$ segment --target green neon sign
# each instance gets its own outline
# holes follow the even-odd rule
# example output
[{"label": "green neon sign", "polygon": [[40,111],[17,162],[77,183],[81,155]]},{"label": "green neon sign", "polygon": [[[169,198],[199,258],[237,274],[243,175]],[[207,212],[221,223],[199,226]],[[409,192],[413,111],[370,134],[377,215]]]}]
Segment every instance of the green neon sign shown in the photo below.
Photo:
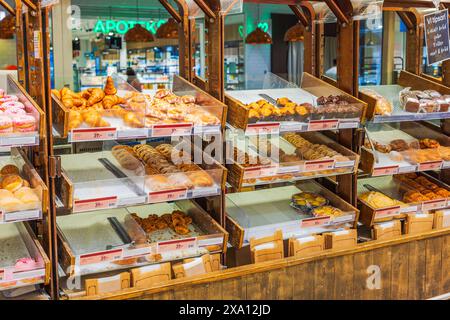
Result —
[{"label": "green neon sign", "polygon": [[[269,28],[269,24],[266,22],[261,22],[257,24],[257,28],[260,28],[262,31],[267,32]],[[241,24],[238,28],[238,31],[241,37],[244,38],[245,38],[244,33],[244,28]]]},{"label": "green neon sign", "polygon": [[129,29],[133,28],[136,24],[140,24],[141,26],[145,28],[153,34],[156,34],[157,29],[163,24],[167,22],[167,19],[158,19],[160,20],[148,21],[126,20],[97,20],[94,29],[94,33],[100,33],[107,34],[111,32],[121,34],[125,34]]}]

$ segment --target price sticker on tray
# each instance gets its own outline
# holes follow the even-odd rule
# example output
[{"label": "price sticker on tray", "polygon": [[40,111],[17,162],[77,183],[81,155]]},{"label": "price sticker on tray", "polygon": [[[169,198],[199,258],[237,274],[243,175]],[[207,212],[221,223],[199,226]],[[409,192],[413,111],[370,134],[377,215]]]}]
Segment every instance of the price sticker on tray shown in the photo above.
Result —
[{"label": "price sticker on tray", "polygon": [[399,170],[399,166],[385,166],[387,167],[382,167],[374,168],[372,174],[373,177],[380,176],[388,175],[392,175],[397,174]]},{"label": "price sticker on tray", "polygon": [[249,124],[247,125],[246,134],[262,134],[260,135],[268,134],[266,135],[273,134],[279,134],[280,130],[280,123],[275,122],[273,123],[261,123]]},{"label": "price sticker on tray", "polygon": [[174,124],[163,124],[153,125],[152,133],[152,137],[159,137],[178,136],[182,136],[191,135],[192,133],[193,125],[190,123],[178,123]]},{"label": "price sticker on tray", "polygon": [[315,227],[324,225],[329,223],[331,219],[331,217],[329,216],[321,216],[323,217],[318,217],[303,219],[301,222],[301,226],[302,228],[311,227]]},{"label": "price sticker on tray", "polygon": [[151,192],[149,194],[149,198],[148,202],[151,203],[165,202],[170,201],[174,201],[184,199],[188,198],[187,197],[187,189],[185,188],[181,188],[177,189],[167,190]]},{"label": "price sticker on tray", "polygon": [[41,219],[41,211],[39,210],[29,210],[25,211],[21,211],[8,213],[4,213],[0,211],[0,221],[6,222],[25,221],[37,219]]},{"label": "price sticker on tray", "polygon": [[73,211],[76,212],[80,212],[96,210],[116,208],[117,206],[117,196],[110,196],[112,197],[107,197],[91,199],[81,200],[75,200],[74,202]]},{"label": "price sticker on tray", "polygon": [[419,163],[418,168],[419,171],[439,170],[442,168],[443,162],[444,161],[429,161],[427,162]]},{"label": "price sticker on tray", "polygon": [[193,249],[197,248],[197,238],[193,237],[195,238],[189,238],[176,240],[172,240],[160,242],[158,243],[157,252],[160,253],[164,253],[172,251]]},{"label": "price sticker on tray", "polygon": [[304,171],[307,172],[313,171],[328,170],[334,169],[335,160],[331,160],[326,160],[310,161],[306,161],[304,164]]},{"label": "price sticker on tray", "polygon": [[422,212],[425,212],[431,210],[439,209],[443,208],[447,206],[447,200],[445,199],[434,199],[436,200],[431,200],[423,202],[422,205]]},{"label": "price sticker on tray", "polygon": [[330,130],[334,130],[338,129],[339,125],[339,120],[335,119],[333,120],[311,120],[308,125],[308,131],[313,131]]},{"label": "price sticker on tray", "polygon": [[397,215],[401,213],[400,212],[401,207],[399,206],[392,206],[394,207],[390,207],[376,210],[375,213],[375,219],[379,219]]},{"label": "price sticker on tray", "polygon": [[267,177],[277,175],[279,166],[269,166],[267,167],[253,167],[245,168],[244,175],[244,179],[254,179],[263,177]]},{"label": "price sticker on tray", "polygon": [[93,253],[82,255],[79,256],[78,263],[80,266],[100,263],[104,262],[108,262],[122,259],[123,253],[123,249],[121,248],[119,249],[104,251]]},{"label": "price sticker on tray", "polygon": [[112,140],[116,140],[117,132],[116,128],[80,128],[78,129],[74,129],[72,130],[69,138],[69,142],[76,142],[95,141]]}]

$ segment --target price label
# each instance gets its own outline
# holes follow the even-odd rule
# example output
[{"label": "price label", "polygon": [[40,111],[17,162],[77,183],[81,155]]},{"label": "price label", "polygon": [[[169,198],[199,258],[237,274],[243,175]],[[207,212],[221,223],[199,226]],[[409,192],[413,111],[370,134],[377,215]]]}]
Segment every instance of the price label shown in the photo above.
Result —
[{"label": "price label", "polygon": [[296,165],[298,166],[280,166],[277,173],[280,174],[292,173],[296,173],[300,171],[300,166]]},{"label": "price label", "polygon": [[278,166],[270,166],[268,167],[254,167],[246,168],[244,174],[244,179],[253,179],[257,178],[273,176],[277,174],[278,172]]},{"label": "price label", "polygon": [[4,147],[25,146],[32,146],[36,145],[40,142],[39,141],[38,137],[33,135],[34,136],[24,136],[8,137],[4,137],[0,138],[0,146]]},{"label": "price label", "polygon": [[353,214],[344,216],[338,217],[336,217],[333,219],[333,223],[338,224],[343,223],[354,222],[355,218],[355,215]]},{"label": "price label", "polygon": [[331,218],[330,216],[322,216],[324,217],[319,217],[304,219],[301,222],[301,226],[302,228],[307,227],[315,227],[324,225],[329,223]]},{"label": "price label", "polygon": [[109,209],[117,207],[117,196],[113,196],[111,197],[97,198],[93,199],[79,200],[75,200],[74,202],[73,211],[76,212],[92,211],[94,210]]},{"label": "price label", "polygon": [[355,165],[355,161],[353,160],[349,160],[351,161],[346,161],[336,162],[334,167],[337,168],[343,168],[354,167]]},{"label": "price label", "polygon": [[330,130],[334,130],[338,129],[339,124],[339,120],[334,119],[336,120],[311,120],[308,125],[308,131],[313,131]]},{"label": "price label", "polygon": [[178,123],[176,124],[171,124],[165,125],[163,124],[159,125],[154,125],[153,128],[152,133],[152,137],[157,137],[178,136],[182,136],[191,135],[193,126],[191,123]]},{"label": "price label", "polygon": [[147,138],[149,135],[149,129],[147,128],[133,128],[135,129],[118,130],[117,133],[117,139],[134,139]]},{"label": "price label", "polygon": [[400,214],[400,206],[393,206],[395,207],[390,207],[382,209],[379,209],[375,211],[375,217],[376,219],[381,218],[383,218]]},{"label": "price label", "polygon": [[7,213],[0,212],[0,217],[3,217],[3,220],[0,219],[0,221],[6,222],[23,221],[32,220],[41,218],[41,211],[39,210],[29,210],[27,211],[23,211]]},{"label": "price label", "polygon": [[431,210],[438,209],[446,207],[447,203],[447,200],[445,199],[435,199],[437,200],[432,200],[423,202],[422,205],[422,212],[425,212]]},{"label": "price label", "polygon": [[14,268],[6,268],[2,270],[1,269],[2,275],[1,280],[4,281],[10,281],[14,280]]},{"label": "price label", "polygon": [[93,253],[91,254],[87,254],[79,256],[79,264],[80,266],[93,264],[118,260],[122,259],[122,255],[123,251],[122,249],[115,249],[117,250],[112,250]]},{"label": "price label", "polygon": [[160,253],[164,253],[177,250],[182,250],[193,249],[197,248],[197,238],[193,237],[195,238],[189,238],[185,239],[175,240],[160,242],[158,243],[157,252]]},{"label": "price label", "polygon": [[397,174],[399,170],[399,166],[388,166],[386,167],[382,167],[374,168],[373,171],[372,176],[374,177],[378,176],[391,175]]},{"label": "price label", "polygon": [[178,188],[180,189],[167,190],[151,192],[149,194],[149,203],[165,202],[170,201],[174,201],[184,199],[188,198],[187,197],[187,189],[185,188]]},{"label": "price label", "polygon": [[356,120],[350,121],[344,121],[340,120],[339,123],[339,129],[349,129],[358,128],[359,124],[359,121],[355,119]]},{"label": "price label", "polygon": [[116,140],[116,128],[83,128],[79,129],[73,129],[69,138],[70,142],[96,141],[112,140]]},{"label": "price label", "polygon": [[327,170],[334,169],[334,165],[335,161],[333,160],[319,160],[317,161],[306,161],[304,165],[304,171],[310,172],[308,171],[314,171]]},{"label": "price label", "polygon": [[427,162],[419,163],[419,165],[418,170],[420,171],[439,170],[440,170],[443,164],[443,162],[441,161],[431,161]]},{"label": "price label", "polygon": [[246,132],[246,134],[279,134],[280,130],[280,123],[274,122],[272,123],[264,123],[248,124]]}]

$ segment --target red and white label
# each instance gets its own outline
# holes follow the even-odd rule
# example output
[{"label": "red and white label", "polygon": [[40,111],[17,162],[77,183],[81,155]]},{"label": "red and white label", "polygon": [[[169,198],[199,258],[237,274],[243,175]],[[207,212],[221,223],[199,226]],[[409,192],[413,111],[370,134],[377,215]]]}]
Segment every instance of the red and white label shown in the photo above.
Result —
[{"label": "red and white label", "polygon": [[392,175],[397,174],[399,170],[399,166],[388,166],[386,167],[382,167],[374,168],[372,174],[373,177],[380,176],[388,175]]},{"label": "red and white label", "polygon": [[255,167],[245,168],[244,177],[244,179],[254,179],[263,177],[267,177],[277,175],[278,171],[278,166],[269,166],[267,167]]},{"label": "red and white label", "polygon": [[0,271],[1,275],[1,280],[4,281],[10,281],[14,280],[14,268],[6,268]]},{"label": "red and white label", "polygon": [[440,170],[443,164],[443,162],[441,161],[431,161],[427,162],[419,163],[418,168],[419,171],[439,170]]},{"label": "red and white label", "polygon": [[435,199],[437,200],[432,200],[423,202],[422,205],[422,212],[428,211],[431,210],[438,209],[446,207],[447,203],[447,200],[445,199]]},{"label": "red and white label", "polygon": [[386,217],[400,214],[400,206],[393,206],[395,207],[390,207],[382,209],[379,209],[375,211],[375,218],[384,218]]},{"label": "red and white label", "polygon": [[185,188],[181,188],[179,189],[167,190],[151,192],[149,194],[149,203],[165,202],[179,200],[188,198],[187,197],[187,189]]},{"label": "red and white label", "polygon": [[92,211],[94,210],[109,209],[117,207],[117,196],[113,196],[111,197],[97,198],[93,199],[79,200],[75,200],[74,203],[73,211],[76,212]]},{"label": "red and white label", "polygon": [[191,123],[178,123],[176,124],[166,124],[168,125],[162,124],[154,125],[152,131],[152,137],[159,137],[176,136],[180,136],[191,135],[193,126]]},{"label": "red and white label", "polygon": [[301,222],[301,227],[315,227],[319,226],[324,225],[330,222],[331,217],[329,216],[322,216],[324,217],[319,217],[304,219]]},{"label": "red and white label", "polygon": [[275,122],[273,123],[264,123],[248,124],[247,127],[246,134],[279,134],[280,130],[280,123]]},{"label": "red and white label", "polygon": [[161,242],[158,243],[157,253],[164,253],[172,251],[180,250],[195,249],[197,246],[197,238],[186,238],[188,239],[173,240]]},{"label": "red and white label", "polygon": [[123,251],[122,249],[115,249],[117,250],[113,250],[98,252],[90,254],[81,255],[79,258],[79,264],[80,266],[93,264],[118,260],[122,259],[122,255]]},{"label": "red and white label", "polygon": [[80,128],[78,129],[73,129],[71,133],[71,137],[70,142],[95,141],[112,140],[116,140],[116,132],[117,132],[116,128]]},{"label": "red and white label", "polygon": [[338,129],[339,125],[339,120],[333,119],[335,120],[311,120],[308,125],[308,131],[313,131],[330,130],[334,130]]},{"label": "red and white label", "polygon": [[334,165],[335,161],[333,160],[320,160],[316,161],[306,161],[304,165],[304,171],[312,171],[329,170],[334,169]]}]

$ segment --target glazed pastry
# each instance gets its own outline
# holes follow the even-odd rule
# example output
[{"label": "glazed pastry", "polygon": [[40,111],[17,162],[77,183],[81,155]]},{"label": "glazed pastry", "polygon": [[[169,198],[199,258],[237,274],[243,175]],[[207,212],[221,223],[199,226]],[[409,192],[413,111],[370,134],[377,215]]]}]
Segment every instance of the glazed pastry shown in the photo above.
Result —
[{"label": "glazed pastry", "polygon": [[440,147],[440,146],[439,142],[433,139],[431,139],[425,138],[427,139],[422,139],[419,141],[420,145],[420,148],[423,149],[432,148],[436,148]]},{"label": "glazed pastry", "polygon": [[87,105],[90,106],[91,106],[102,101],[105,96],[105,92],[101,89],[99,88],[95,88],[90,91],[91,95],[87,101]]},{"label": "glazed pastry", "polygon": [[106,80],[105,88],[104,89],[104,93],[107,95],[115,95],[117,93],[117,89],[115,87],[114,82],[112,78],[113,77],[108,76]]},{"label": "glazed pastry", "polygon": [[36,119],[31,115],[23,114],[25,115],[19,115],[14,117],[13,120],[13,128],[14,132],[32,132],[36,131]]},{"label": "glazed pastry", "polygon": [[390,143],[392,150],[397,151],[399,152],[404,151],[409,149],[409,145],[405,140],[401,139],[395,139],[397,140],[392,140]]},{"label": "glazed pastry", "polygon": [[2,176],[9,175],[19,175],[20,171],[18,167],[14,165],[10,164],[9,165],[5,165],[1,170],[0,172]]},{"label": "glazed pastry", "polygon": [[8,133],[13,132],[13,124],[11,118],[7,116],[1,115],[0,116],[0,133]]},{"label": "glazed pastry", "polygon": [[80,127],[83,122],[83,118],[80,112],[74,110],[70,110],[69,112],[68,121],[68,127],[69,131],[77,128]]},{"label": "glazed pastry", "polygon": [[403,203],[395,199],[393,199],[379,192],[374,191],[370,191],[364,193],[359,196],[360,199],[365,202],[370,206],[375,209],[379,209],[389,207],[400,205],[404,205]]},{"label": "glazed pastry", "polygon": [[125,101],[125,100],[116,95],[106,95],[102,101],[102,105],[104,109],[110,109],[114,106],[119,104],[123,104]]},{"label": "glazed pastry", "polygon": [[2,188],[12,192],[14,192],[21,188],[23,185],[23,180],[19,175],[15,175],[13,174],[11,175],[5,176],[2,181]]}]

